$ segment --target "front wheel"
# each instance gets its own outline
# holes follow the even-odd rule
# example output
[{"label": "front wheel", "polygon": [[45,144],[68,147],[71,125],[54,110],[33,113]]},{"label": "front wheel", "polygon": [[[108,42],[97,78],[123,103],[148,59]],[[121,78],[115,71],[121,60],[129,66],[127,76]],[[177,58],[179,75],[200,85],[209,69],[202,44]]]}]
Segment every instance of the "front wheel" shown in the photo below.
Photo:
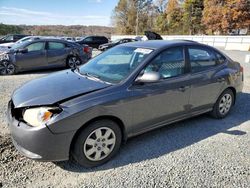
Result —
[{"label": "front wheel", "polygon": [[98,166],[106,162],[112,158],[118,151],[120,147],[121,143],[122,137],[121,131],[118,125],[114,122],[110,120],[100,120],[102,121],[97,121],[91,124],[81,131],[77,137],[74,143],[71,153],[74,160],[79,164],[85,167],[93,167]]},{"label": "front wheel", "polygon": [[0,64],[0,73],[3,75],[12,75],[16,73],[16,68],[14,64],[7,61],[2,61]]},{"label": "front wheel", "polygon": [[234,103],[235,97],[231,89],[226,89],[220,96],[217,101],[215,105],[214,106],[213,111],[211,113],[212,116],[219,119],[222,118],[226,117],[230,111]]}]

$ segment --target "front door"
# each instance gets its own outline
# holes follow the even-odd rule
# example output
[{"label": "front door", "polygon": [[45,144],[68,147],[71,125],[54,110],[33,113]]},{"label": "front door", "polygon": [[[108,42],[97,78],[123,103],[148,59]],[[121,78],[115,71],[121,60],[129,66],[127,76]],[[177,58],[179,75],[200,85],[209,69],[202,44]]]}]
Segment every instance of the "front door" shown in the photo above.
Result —
[{"label": "front door", "polygon": [[190,87],[188,82],[189,74],[186,74],[186,65],[184,55],[184,49],[181,47],[175,47],[166,50],[158,55],[144,70],[144,72],[148,72],[152,71],[160,73],[161,80],[155,83],[146,83],[142,85],[138,84],[133,85],[130,89],[132,94],[132,98],[131,102],[132,104],[133,124],[133,128],[136,133],[143,132],[149,129],[157,127],[185,116],[188,112],[189,108]]},{"label": "front door", "polygon": [[27,50],[27,52],[23,53],[18,52],[16,56],[16,62],[20,69],[24,69],[29,70],[37,69],[48,66],[47,65],[46,53],[45,46],[45,42],[35,42],[31,44],[30,44],[25,47]]}]

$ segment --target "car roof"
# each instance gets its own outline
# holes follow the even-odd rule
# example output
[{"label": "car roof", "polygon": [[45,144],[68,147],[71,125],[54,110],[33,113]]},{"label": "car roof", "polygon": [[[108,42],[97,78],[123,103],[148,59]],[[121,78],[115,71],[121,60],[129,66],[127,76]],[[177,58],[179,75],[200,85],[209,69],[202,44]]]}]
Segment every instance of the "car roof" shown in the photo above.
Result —
[{"label": "car roof", "polygon": [[43,37],[39,38],[34,38],[33,40],[31,39],[32,42],[35,42],[33,41],[37,42],[41,41],[42,42],[50,41],[51,42],[59,42],[68,43],[72,43],[70,42],[62,39],[50,38]]},{"label": "car roof", "polygon": [[175,45],[179,45],[194,44],[200,44],[194,41],[184,40],[149,40],[147,41],[143,41],[133,42],[122,44],[122,46],[136,47],[141,48],[159,49],[161,48],[170,47]]},{"label": "car roof", "polygon": [[91,37],[103,37],[107,38],[107,37],[100,35],[86,35],[88,36],[84,36],[84,38]]}]

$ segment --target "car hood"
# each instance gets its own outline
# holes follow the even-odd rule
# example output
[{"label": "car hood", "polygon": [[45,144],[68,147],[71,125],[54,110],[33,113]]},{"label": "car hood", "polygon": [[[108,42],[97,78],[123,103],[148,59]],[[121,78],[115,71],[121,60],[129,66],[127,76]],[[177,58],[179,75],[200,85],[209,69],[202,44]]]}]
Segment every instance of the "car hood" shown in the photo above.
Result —
[{"label": "car hood", "polygon": [[13,45],[14,43],[15,42],[11,42],[7,43],[4,43],[0,44],[1,47],[9,47]]},{"label": "car hood", "polygon": [[15,91],[12,96],[12,100],[16,108],[32,106],[49,105],[62,101],[68,100],[72,98],[92,92],[93,92],[107,87],[111,85],[105,83],[94,81],[80,75],[70,70],[65,71],[59,71],[61,72],[51,74],[51,75],[36,79],[27,83]]},{"label": "car hood", "polygon": [[10,49],[8,47],[4,46],[0,46],[0,55],[9,53],[10,51]]},{"label": "car hood", "polygon": [[0,46],[0,55],[3,54],[13,54],[17,51],[6,46]]}]

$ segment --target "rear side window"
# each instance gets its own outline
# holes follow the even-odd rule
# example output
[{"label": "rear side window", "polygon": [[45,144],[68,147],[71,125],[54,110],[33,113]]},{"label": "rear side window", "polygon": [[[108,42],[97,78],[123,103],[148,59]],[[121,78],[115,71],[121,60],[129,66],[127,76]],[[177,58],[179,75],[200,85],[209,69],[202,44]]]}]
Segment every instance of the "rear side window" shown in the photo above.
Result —
[{"label": "rear side window", "polygon": [[216,57],[216,63],[219,64],[223,64],[226,60],[226,58],[221,54],[217,52],[214,52]]},{"label": "rear side window", "polygon": [[65,48],[65,44],[64,43],[54,42],[48,42],[48,49],[51,50],[64,49]]},{"label": "rear side window", "polygon": [[189,55],[191,68],[191,72],[199,72],[210,68],[216,66],[216,59],[213,53],[209,50],[205,48],[193,47],[189,47],[188,51]]},{"label": "rear side window", "polygon": [[29,45],[26,47],[28,50],[28,52],[37,51],[44,50],[45,44],[44,42],[35,42],[37,43],[33,43]]},{"label": "rear side window", "polygon": [[14,35],[14,39],[17,40],[21,39],[25,37],[24,35]]}]

